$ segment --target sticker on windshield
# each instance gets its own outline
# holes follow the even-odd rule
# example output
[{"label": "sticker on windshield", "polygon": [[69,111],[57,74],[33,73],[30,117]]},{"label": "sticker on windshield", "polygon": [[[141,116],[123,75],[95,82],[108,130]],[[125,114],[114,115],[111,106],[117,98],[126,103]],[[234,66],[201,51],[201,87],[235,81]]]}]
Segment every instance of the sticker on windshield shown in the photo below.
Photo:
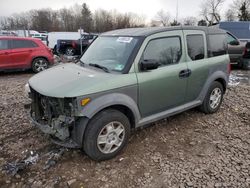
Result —
[{"label": "sticker on windshield", "polygon": [[119,71],[123,70],[124,66],[123,64],[119,64],[117,65],[116,65],[114,69]]},{"label": "sticker on windshield", "polygon": [[134,39],[132,37],[119,37],[117,40],[117,42],[125,43],[129,43]]}]

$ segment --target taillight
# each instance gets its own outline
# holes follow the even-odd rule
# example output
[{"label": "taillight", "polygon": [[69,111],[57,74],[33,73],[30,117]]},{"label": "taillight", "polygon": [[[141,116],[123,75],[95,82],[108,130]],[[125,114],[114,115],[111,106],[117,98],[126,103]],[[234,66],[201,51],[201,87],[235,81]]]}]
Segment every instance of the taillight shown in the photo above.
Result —
[{"label": "taillight", "polygon": [[243,57],[246,56],[247,52],[247,48],[245,46],[243,53]]},{"label": "taillight", "polygon": [[74,41],[72,41],[72,47],[75,48],[76,48],[76,42]]}]

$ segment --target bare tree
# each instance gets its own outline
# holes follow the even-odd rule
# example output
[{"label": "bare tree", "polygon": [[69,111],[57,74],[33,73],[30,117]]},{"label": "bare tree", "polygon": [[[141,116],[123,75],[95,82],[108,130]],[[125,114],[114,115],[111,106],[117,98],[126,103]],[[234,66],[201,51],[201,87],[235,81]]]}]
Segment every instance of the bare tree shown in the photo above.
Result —
[{"label": "bare tree", "polygon": [[156,17],[156,21],[160,21],[162,25],[162,26],[166,26],[169,25],[170,19],[171,18],[170,13],[163,11],[165,10],[160,10],[159,12],[158,10]]},{"label": "bare tree", "polygon": [[93,14],[85,3],[82,5],[76,4],[69,8],[63,8],[59,10],[45,9],[32,10],[21,14],[17,14],[6,17],[0,17],[0,28],[3,29],[15,30],[16,29],[32,29],[40,31],[77,31],[81,27],[88,32],[92,31],[95,32],[102,32],[114,29],[133,27],[145,26],[145,18],[134,13],[120,13],[116,11],[97,10]]},{"label": "bare tree", "polygon": [[64,31],[74,31],[76,29],[75,24],[75,18],[71,11],[68,9],[64,8],[60,10],[59,9],[59,13],[61,21],[61,26]]},{"label": "bare tree", "polygon": [[235,21],[236,17],[235,15],[235,11],[231,8],[229,8],[225,13],[225,17],[226,21]]},{"label": "bare tree", "polygon": [[207,26],[207,24],[206,20],[202,20],[204,19],[198,21],[198,26]]},{"label": "bare tree", "polygon": [[193,26],[197,24],[197,19],[194,17],[188,17],[184,18],[184,23],[182,24],[187,25]]},{"label": "bare tree", "polygon": [[201,4],[201,14],[207,22],[211,25],[215,23],[217,23],[221,20],[220,9],[225,0],[206,0],[205,2]]},{"label": "bare tree", "polygon": [[249,21],[250,19],[250,0],[237,0],[236,2],[236,0],[233,2],[233,6],[234,8],[237,12],[237,17],[238,17],[240,21]]}]

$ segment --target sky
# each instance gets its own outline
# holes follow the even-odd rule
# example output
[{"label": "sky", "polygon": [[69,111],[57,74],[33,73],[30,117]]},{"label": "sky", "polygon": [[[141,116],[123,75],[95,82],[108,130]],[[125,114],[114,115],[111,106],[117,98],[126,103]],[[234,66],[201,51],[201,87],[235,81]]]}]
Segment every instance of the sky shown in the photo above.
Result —
[{"label": "sky", "polygon": [[[112,10],[116,9],[118,11],[123,13],[126,12],[132,12],[136,13],[141,16],[144,16],[147,21],[151,20],[151,19],[155,18],[157,12],[162,9],[170,13],[172,18],[176,16],[176,12],[177,2],[178,1],[178,18],[182,18],[190,16],[198,17],[201,3],[205,1],[203,0],[0,0],[0,16],[10,16],[11,14],[23,12],[33,9],[46,8],[51,8],[55,10],[62,8],[68,8],[72,6],[77,3],[79,4],[86,3],[92,11],[99,9]],[[222,12],[231,4],[233,0],[225,0],[224,4],[222,8]]]}]

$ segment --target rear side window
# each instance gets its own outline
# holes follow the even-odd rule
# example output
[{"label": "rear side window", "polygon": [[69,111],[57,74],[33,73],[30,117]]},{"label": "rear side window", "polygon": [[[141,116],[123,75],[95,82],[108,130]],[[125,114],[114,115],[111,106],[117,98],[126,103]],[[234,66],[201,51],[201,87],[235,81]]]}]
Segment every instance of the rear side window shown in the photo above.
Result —
[{"label": "rear side window", "polygon": [[12,48],[16,49],[17,48],[31,48],[38,47],[38,46],[35,42],[28,40],[13,40],[12,44]]},{"label": "rear side window", "polygon": [[181,42],[180,37],[176,36],[177,37],[171,37],[155,39],[150,41],[147,46],[144,52],[143,56],[144,60],[148,60],[151,59],[155,60],[163,66],[166,65],[174,64],[178,63],[181,57]]},{"label": "rear side window", "polygon": [[8,40],[0,40],[0,50],[4,50],[9,49],[8,44]]},{"label": "rear side window", "polygon": [[227,33],[227,42],[228,44],[232,42],[238,40],[235,38],[231,35]]},{"label": "rear side window", "polygon": [[208,48],[209,53],[209,57],[211,57],[223,55],[227,53],[227,39],[225,34],[213,34],[208,36],[209,42],[209,50]]},{"label": "rear side window", "polygon": [[204,44],[204,39],[203,35],[199,34],[196,34],[192,35],[188,35],[186,36],[187,42],[188,53],[189,57],[194,61],[197,60],[204,59],[205,55]]}]

